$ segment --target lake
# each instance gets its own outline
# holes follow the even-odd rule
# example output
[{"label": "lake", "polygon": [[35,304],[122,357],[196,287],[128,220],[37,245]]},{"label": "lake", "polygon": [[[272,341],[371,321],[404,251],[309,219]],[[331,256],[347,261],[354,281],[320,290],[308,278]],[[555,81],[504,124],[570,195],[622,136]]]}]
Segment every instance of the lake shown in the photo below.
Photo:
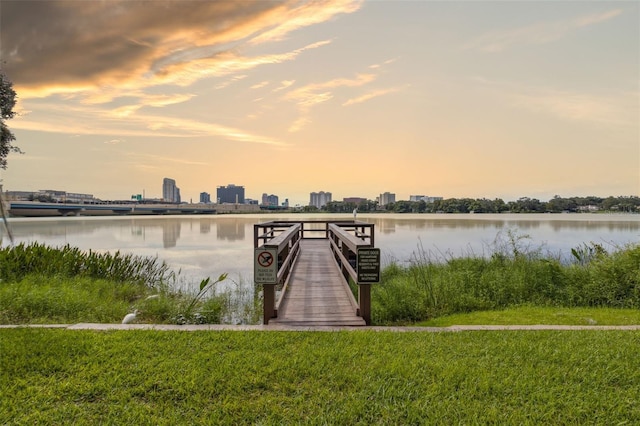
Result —
[{"label": "lake", "polygon": [[[70,245],[86,250],[132,253],[136,255],[156,257],[167,262],[182,278],[180,286],[189,289],[195,288],[200,280],[208,276],[216,277],[226,271],[234,282],[252,283],[253,277],[253,224],[273,220],[307,220],[352,219],[350,214],[254,214],[248,215],[85,217],[34,218],[10,218],[9,223],[16,243],[35,241],[53,246]],[[600,243],[609,251],[629,243],[640,243],[640,215],[623,214],[366,214],[358,214],[358,220],[374,223],[376,246],[381,249],[383,265],[393,261],[406,264],[417,254],[422,253],[432,259],[439,260],[471,254],[479,256],[488,255],[507,243],[510,235],[517,238],[520,247],[529,250],[539,250],[569,260],[571,248],[590,242]],[[0,223],[0,246],[10,244],[4,228]]]}]

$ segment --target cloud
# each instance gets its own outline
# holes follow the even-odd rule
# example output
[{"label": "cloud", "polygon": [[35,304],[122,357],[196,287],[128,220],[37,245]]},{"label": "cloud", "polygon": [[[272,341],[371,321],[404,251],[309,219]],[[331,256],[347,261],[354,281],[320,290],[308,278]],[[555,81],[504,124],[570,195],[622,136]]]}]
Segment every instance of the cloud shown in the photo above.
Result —
[{"label": "cloud", "polygon": [[380,64],[373,64],[368,67],[371,69],[377,69],[382,67],[382,66],[390,64],[396,61],[397,61],[398,58],[393,58],[383,62]]},{"label": "cloud", "polygon": [[571,32],[581,28],[607,21],[616,17],[622,13],[622,9],[614,9],[605,12],[580,16],[576,18],[567,20],[550,22],[540,22],[528,26],[506,30],[498,30],[487,33],[469,42],[463,46],[463,50],[474,50],[491,53],[503,51],[517,45],[528,45],[543,44],[555,41],[564,37]]},{"label": "cloud", "polygon": [[[157,164],[158,163],[171,163],[192,166],[207,166],[210,164],[205,162],[200,161],[196,161],[172,157],[167,157],[151,154],[145,154],[129,153],[128,157],[133,157],[133,162],[137,163],[142,160],[135,160],[135,156],[143,160],[150,160]],[[150,167],[154,168],[157,166],[151,165],[140,164],[140,166],[145,167]]]},{"label": "cloud", "polygon": [[551,115],[564,120],[603,124],[613,126],[624,126],[637,125],[637,118],[639,113],[637,100],[640,95],[600,96],[592,94],[553,90],[543,90],[534,92],[530,91],[512,94],[511,98],[514,105],[538,113]]},{"label": "cloud", "polygon": [[279,86],[271,91],[274,92],[274,93],[285,89],[295,84],[295,80],[286,80],[281,82],[280,86]]},{"label": "cloud", "polygon": [[27,117],[17,117],[12,122],[12,128],[16,129],[56,133],[82,135],[103,135],[110,136],[116,133],[124,137],[160,137],[183,138],[208,136],[219,137],[231,141],[264,144],[281,147],[288,145],[277,139],[249,132],[233,127],[213,123],[209,123],[175,117],[168,118],[160,115],[131,114],[124,119],[107,109],[95,109],[91,110],[72,107],[58,106],[56,113],[38,114],[39,110]]},{"label": "cloud", "polygon": [[[12,127],[33,131],[85,135],[175,137],[213,136],[233,141],[285,146],[281,140],[220,123],[204,122],[177,117],[147,114],[149,107],[159,108],[186,102],[196,96],[187,87],[209,77],[227,79],[209,87],[221,89],[248,76],[249,71],[261,66],[279,64],[294,60],[302,53],[331,44],[331,39],[307,43],[297,48],[283,48],[275,52],[256,47],[283,39],[292,31],[329,20],[341,14],[354,12],[360,8],[362,1],[330,0],[307,2],[294,0],[244,2],[187,0],[146,2],[123,0],[96,1],[30,0],[3,2],[0,26],[0,56],[4,60],[3,69],[11,78],[20,96],[20,108],[31,113],[15,119]],[[295,81],[282,81],[277,90],[287,90]],[[271,84],[264,81],[251,87],[255,89]]]},{"label": "cloud", "polygon": [[628,91],[610,92],[606,95],[592,92],[579,92],[546,87],[539,87],[500,81],[494,81],[481,77],[474,77],[472,81],[491,91],[492,95],[500,98],[508,105],[539,114],[550,116],[564,121],[620,127],[638,126],[638,117],[640,113],[640,105],[638,101],[640,94],[636,91]]},{"label": "cloud", "polygon": [[55,85],[76,87],[80,84],[91,85],[100,81],[125,81],[148,70],[153,63],[173,57],[178,57],[201,46],[201,42],[216,37],[219,44],[229,40],[233,29],[245,22],[250,22],[266,12],[272,5],[256,1],[250,8],[231,7],[225,2],[156,2],[151,8],[149,3],[121,0],[80,2],[48,0],[40,1],[36,0],[24,2],[3,2],[2,55],[7,62],[6,68],[17,85],[28,87],[44,85]]},{"label": "cloud", "polygon": [[125,141],[124,139],[112,139],[104,142],[105,144],[114,145],[122,143],[126,142]]},{"label": "cloud", "polygon": [[334,79],[321,83],[315,83],[309,84],[288,92],[283,99],[295,102],[299,110],[300,116],[289,128],[289,132],[296,132],[302,129],[303,127],[311,122],[309,115],[311,108],[317,105],[333,99],[333,90],[342,87],[357,87],[365,85],[375,80],[376,76],[373,74],[359,74],[354,78],[340,78]]},{"label": "cloud", "polygon": [[302,116],[295,120],[288,129],[289,132],[294,133],[300,130],[312,121],[306,116]]},{"label": "cloud", "polygon": [[[150,95],[142,93],[138,93],[130,95],[139,99],[137,104],[131,104],[118,107],[112,110],[111,115],[118,117],[125,117],[134,113],[143,107],[154,107],[159,108],[171,105],[182,103],[191,99],[196,96],[193,94],[158,95]],[[93,103],[102,103],[93,99]]]},{"label": "cloud", "polygon": [[375,90],[368,93],[355,98],[350,99],[343,103],[342,106],[347,106],[365,102],[374,98],[388,94],[397,92],[401,90],[401,88],[390,88],[386,89]]},{"label": "cloud", "polygon": [[277,64],[293,60],[299,55],[307,50],[314,49],[330,43],[330,41],[313,43],[289,52],[256,56],[252,57],[242,56],[232,52],[227,52],[221,53],[213,57],[170,65],[156,72],[153,83],[155,85],[161,84],[168,85],[188,86],[199,80],[213,76],[224,76],[241,72],[245,72],[259,66],[266,65]]},{"label": "cloud", "polygon": [[279,17],[281,20],[278,24],[268,27],[259,35],[252,40],[251,43],[263,43],[269,41],[278,41],[283,39],[289,33],[300,28],[328,21],[338,14],[355,12],[361,7],[363,0],[318,0],[311,2],[302,2],[297,6],[283,10]]},{"label": "cloud", "polygon": [[141,104],[134,105],[127,105],[120,107],[114,109],[110,111],[110,115],[111,115],[117,118],[125,118],[130,116],[138,111],[138,110],[144,106]]},{"label": "cloud", "polygon": [[342,13],[350,13],[360,8],[360,1],[331,0],[306,3],[291,1],[266,2],[170,1],[141,2],[124,0],[94,1],[32,0],[3,2],[2,15],[0,55],[6,63],[3,67],[23,96],[45,96],[55,93],[76,93],[104,86],[115,86],[126,90],[157,84],[176,84],[187,85],[200,78],[211,75],[225,75],[264,64],[290,60],[307,48],[315,48],[330,42],[320,42],[290,53],[246,58],[239,53],[243,47],[278,40],[288,33],[304,26],[320,23]]},{"label": "cloud", "polygon": [[247,77],[247,75],[239,75],[231,78],[215,86],[215,89],[220,89],[225,88],[234,83],[243,79]]},{"label": "cloud", "polygon": [[250,87],[252,89],[258,89],[266,86],[271,83],[268,82],[270,81],[263,81],[261,82],[256,84]]}]

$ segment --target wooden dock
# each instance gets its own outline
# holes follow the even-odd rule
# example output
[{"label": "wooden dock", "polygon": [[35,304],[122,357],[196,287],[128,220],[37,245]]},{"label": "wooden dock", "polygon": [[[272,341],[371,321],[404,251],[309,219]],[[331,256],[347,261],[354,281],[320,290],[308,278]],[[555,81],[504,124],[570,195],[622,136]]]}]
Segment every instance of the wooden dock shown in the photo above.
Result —
[{"label": "wooden dock", "polygon": [[316,240],[301,240],[300,253],[286,285],[277,318],[273,318],[269,323],[276,324],[311,326],[365,326],[365,320],[356,314],[358,307],[352,294],[331,252],[329,240],[320,239]]},{"label": "wooden dock", "polygon": [[[374,248],[374,224],[353,220],[341,221],[271,221],[254,225],[254,282],[263,287],[263,325],[276,324],[300,326],[362,326],[371,324],[370,284],[379,282],[379,249]],[[349,283],[357,286],[357,298],[351,290]],[[276,292],[280,295],[276,301]]]}]

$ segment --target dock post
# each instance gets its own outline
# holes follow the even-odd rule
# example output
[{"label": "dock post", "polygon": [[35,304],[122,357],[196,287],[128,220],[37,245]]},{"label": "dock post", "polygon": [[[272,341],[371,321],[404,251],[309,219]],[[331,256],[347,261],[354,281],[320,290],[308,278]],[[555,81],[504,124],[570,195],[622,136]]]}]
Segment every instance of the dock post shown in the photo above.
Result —
[{"label": "dock post", "polygon": [[358,284],[358,303],[359,307],[360,315],[364,320],[367,326],[371,325],[371,302],[370,304],[371,284]]},{"label": "dock post", "polygon": [[276,317],[275,308],[275,284],[263,284],[263,324],[266,325],[268,324],[270,319]]}]

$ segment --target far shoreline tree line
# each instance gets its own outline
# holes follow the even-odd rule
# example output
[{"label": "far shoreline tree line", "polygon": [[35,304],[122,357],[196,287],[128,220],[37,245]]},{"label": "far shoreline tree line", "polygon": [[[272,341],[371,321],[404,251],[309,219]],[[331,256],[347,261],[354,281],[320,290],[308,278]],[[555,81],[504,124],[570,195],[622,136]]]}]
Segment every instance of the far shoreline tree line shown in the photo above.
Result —
[{"label": "far shoreline tree line", "polygon": [[449,198],[428,203],[424,201],[397,201],[380,207],[376,201],[367,200],[359,203],[336,201],[329,202],[320,209],[314,206],[304,206],[303,211],[307,213],[316,212],[343,213],[351,213],[355,208],[359,212],[424,213],[566,213],[603,212],[640,213],[640,197],[636,196],[601,197],[593,196],[564,198],[557,195],[548,201],[541,201],[535,198],[522,197],[515,201],[506,202],[499,198],[494,199],[480,198]]}]

